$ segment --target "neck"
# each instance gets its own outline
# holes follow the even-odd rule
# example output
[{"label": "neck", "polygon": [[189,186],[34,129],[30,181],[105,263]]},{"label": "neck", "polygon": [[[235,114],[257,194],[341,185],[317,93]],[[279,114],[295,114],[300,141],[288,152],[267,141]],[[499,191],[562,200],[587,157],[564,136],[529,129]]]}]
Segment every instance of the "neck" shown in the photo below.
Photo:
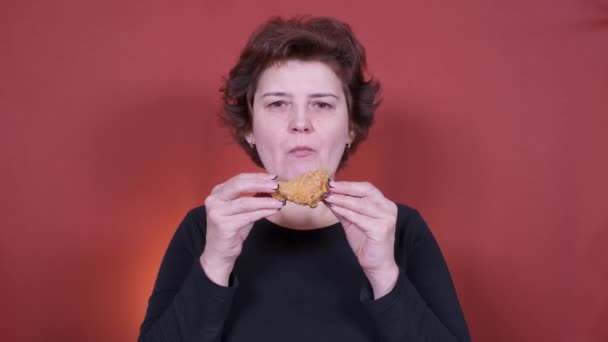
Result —
[{"label": "neck", "polygon": [[306,206],[296,204],[288,201],[287,204],[278,212],[275,215],[268,217],[270,221],[278,225],[292,229],[303,230],[315,229],[325,227],[340,222],[323,202],[318,203],[317,207],[313,208]]}]

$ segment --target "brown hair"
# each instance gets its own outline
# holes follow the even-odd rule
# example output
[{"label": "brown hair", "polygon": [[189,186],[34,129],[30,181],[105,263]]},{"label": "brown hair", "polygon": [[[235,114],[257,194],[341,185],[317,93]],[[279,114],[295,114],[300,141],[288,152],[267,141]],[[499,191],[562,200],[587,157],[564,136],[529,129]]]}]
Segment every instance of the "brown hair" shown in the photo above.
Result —
[{"label": "brown hair", "polygon": [[369,128],[373,124],[375,111],[380,102],[378,95],[380,83],[372,79],[365,80],[366,60],[364,48],[356,38],[348,25],[333,18],[323,17],[296,17],[288,19],[274,17],[263,24],[251,35],[236,65],[232,68],[221,89],[223,103],[222,122],[229,127],[233,136],[258,166],[264,167],[255,149],[250,147],[244,136],[252,130],[252,116],[253,98],[259,77],[264,70],[274,64],[293,59],[302,60],[317,60],[325,63],[333,69],[342,82],[348,106],[350,129],[354,131],[355,135],[350,147],[345,152],[340,162],[340,168],[344,165],[348,157],[367,136]]}]

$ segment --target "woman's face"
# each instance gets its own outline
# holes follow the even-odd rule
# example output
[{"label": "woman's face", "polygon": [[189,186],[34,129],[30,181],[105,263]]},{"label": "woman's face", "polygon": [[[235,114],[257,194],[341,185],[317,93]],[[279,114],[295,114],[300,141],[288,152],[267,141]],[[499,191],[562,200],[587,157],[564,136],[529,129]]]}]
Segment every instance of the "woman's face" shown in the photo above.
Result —
[{"label": "woman's face", "polygon": [[319,169],[325,169],[333,179],[346,146],[353,139],[349,128],[349,118],[346,100],[341,81],[330,67],[319,61],[308,61],[290,60],[268,68],[260,75],[253,101],[253,130],[246,138],[249,142],[254,144],[267,172],[278,175],[279,179],[288,180],[308,171]]}]

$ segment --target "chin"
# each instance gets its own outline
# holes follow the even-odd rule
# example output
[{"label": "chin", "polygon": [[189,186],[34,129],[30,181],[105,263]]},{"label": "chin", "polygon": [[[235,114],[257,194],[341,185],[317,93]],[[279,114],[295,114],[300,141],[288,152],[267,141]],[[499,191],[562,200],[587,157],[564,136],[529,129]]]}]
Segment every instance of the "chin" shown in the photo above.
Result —
[{"label": "chin", "polygon": [[326,167],[317,165],[319,163],[292,163],[292,165],[287,165],[283,168],[283,172],[279,174],[279,178],[283,178],[289,180],[296,178],[302,174],[320,169],[324,169],[324,170],[328,171]]},{"label": "chin", "polygon": [[314,158],[305,158],[298,160],[289,159],[287,158],[283,159],[279,162],[264,164],[270,166],[265,168],[268,173],[277,174],[279,180],[286,181],[293,179],[305,173],[321,169],[325,170],[332,178],[335,173],[338,163],[334,163],[333,167],[328,167],[327,163],[320,161],[316,155]]}]

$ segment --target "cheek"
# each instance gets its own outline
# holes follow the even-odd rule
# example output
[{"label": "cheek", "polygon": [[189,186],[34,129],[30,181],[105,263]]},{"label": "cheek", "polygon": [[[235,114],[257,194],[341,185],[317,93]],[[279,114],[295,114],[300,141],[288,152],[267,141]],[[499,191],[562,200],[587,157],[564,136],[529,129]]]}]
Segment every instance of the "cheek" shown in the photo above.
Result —
[{"label": "cheek", "polygon": [[258,113],[254,110],[252,126],[253,133],[256,143],[260,143],[267,138],[272,130],[272,123],[268,120],[264,120],[263,115]]},{"label": "cheek", "polygon": [[346,144],[344,141],[346,139],[333,139],[329,146],[331,146],[331,150],[330,153],[335,157],[341,157],[344,151]]},{"label": "cheek", "polygon": [[341,156],[343,152],[347,142],[348,138],[348,128],[344,125],[338,125],[333,129],[327,131],[320,135],[320,139],[323,145],[328,148],[328,152],[334,156]]},{"label": "cheek", "polygon": [[275,159],[277,154],[280,154],[281,147],[284,146],[284,136],[280,133],[281,131],[276,122],[266,121],[262,122],[258,121],[254,122],[253,131],[253,135],[256,145],[257,152],[265,162],[270,162],[270,160]]},{"label": "cheek", "polygon": [[320,127],[324,127],[322,136],[323,136],[327,143],[330,143],[339,145],[343,143],[345,144],[349,134],[349,127],[348,121],[344,120],[340,120],[338,121],[326,122]]},{"label": "cheek", "polygon": [[258,125],[254,125],[253,132],[254,137],[257,144],[263,144],[266,142],[271,142],[276,140],[278,136],[278,129],[269,123],[259,123]]}]

